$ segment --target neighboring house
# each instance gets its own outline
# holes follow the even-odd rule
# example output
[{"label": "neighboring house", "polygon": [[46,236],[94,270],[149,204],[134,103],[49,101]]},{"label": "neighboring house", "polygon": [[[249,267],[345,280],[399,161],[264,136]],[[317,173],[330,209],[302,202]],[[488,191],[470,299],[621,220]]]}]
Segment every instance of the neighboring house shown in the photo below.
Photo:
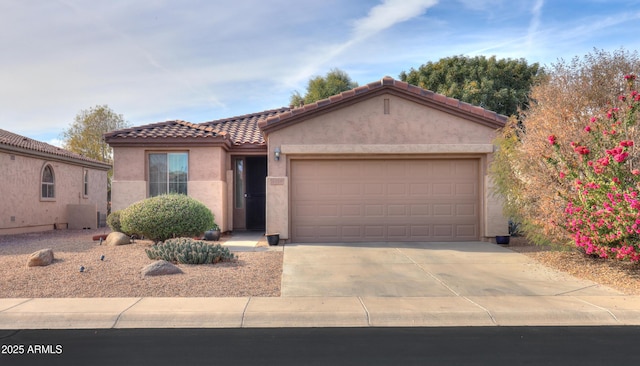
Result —
[{"label": "neighboring house", "polygon": [[112,185],[113,210],[123,209],[135,201],[166,192],[185,193],[208,205],[223,231],[254,229],[280,234],[280,238],[292,242],[431,241],[462,241],[487,240],[497,235],[507,235],[508,227],[499,199],[491,194],[487,170],[494,151],[493,141],[497,129],[504,126],[507,117],[386,77],[381,80],[296,109],[283,108],[226,119],[196,124],[182,121],[170,121],[111,132],[104,137],[114,149],[114,175]]},{"label": "neighboring house", "polygon": [[54,146],[0,129],[0,166],[2,173],[0,177],[0,235],[69,228],[74,229],[97,228],[101,215],[103,222],[107,212],[107,171],[112,167],[102,162],[88,158]]}]

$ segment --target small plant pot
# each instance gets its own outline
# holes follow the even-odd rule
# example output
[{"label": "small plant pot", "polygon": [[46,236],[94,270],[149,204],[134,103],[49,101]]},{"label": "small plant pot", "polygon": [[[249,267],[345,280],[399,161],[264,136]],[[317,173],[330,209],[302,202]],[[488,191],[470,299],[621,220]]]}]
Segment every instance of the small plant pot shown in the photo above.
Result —
[{"label": "small plant pot", "polygon": [[267,241],[270,246],[274,246],[278,245],[279,241],[279,234],[267,234],[266,237],[267,237]]},{"label": "small plant pot", "polygon": [[208,241],[219,241],[220,237],[220,230],[209,230],[204,233],[204,239]]},{"label": "small plant pot", "polygon": [[510,236],[496,236],[495,239],[496,239],[496,243],[502,245],[508,245],[510,240]]}]

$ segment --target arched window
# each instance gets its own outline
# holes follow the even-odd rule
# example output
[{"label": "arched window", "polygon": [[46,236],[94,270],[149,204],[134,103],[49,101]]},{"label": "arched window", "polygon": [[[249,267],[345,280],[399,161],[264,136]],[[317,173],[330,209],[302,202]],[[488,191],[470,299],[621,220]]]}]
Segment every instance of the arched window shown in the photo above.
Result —
[{"label": "arched window", "polygon": [[42,171],[41,188],[41,198],[55,198],[55,178],[54,174],[53,169],[50,165],[46,165]]}]

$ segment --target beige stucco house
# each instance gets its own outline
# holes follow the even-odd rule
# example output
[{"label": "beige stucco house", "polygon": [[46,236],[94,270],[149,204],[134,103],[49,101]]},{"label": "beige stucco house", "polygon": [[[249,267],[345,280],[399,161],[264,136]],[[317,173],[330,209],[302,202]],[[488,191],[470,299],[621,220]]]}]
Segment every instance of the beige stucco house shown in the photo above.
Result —
[{"label": "beige stucco house", "polygon": [[507,117],[386,77],[381,80],[299,108],[283,108],[226,119],[196,124],[182,121],[170,121],[111,132],[104,137],[114,149],[114,175],[112,185],[113,210],[123,209],[135,201],[158,194],[170,192],[185,193],[208,205],[223,231],[256,229],[280,234],[280,238],[290,242],[431,241],[462,241],[485,240],[508,233],[507,220],[503,217],[501,203],[491,193],[487,170],[494,151],[493,139],[498,128],[504,126]]},{"label": "beige stucco house", "polygon": [[107,171],[112,167],[102,162],[85,157],[57,147],[0,129],[0,198],[0,235],[70,228],[70,229],[97,228],[101,217],[103,222],[107,212]]}]

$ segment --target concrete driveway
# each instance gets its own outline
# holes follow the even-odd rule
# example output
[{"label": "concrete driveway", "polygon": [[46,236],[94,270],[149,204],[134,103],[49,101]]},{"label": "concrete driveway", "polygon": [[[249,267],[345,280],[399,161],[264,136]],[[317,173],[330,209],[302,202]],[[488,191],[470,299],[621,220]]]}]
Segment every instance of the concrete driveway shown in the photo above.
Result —
[{"label": "concrete driveway", "polygon": [[618,291],[547,268],[522,255],[492,243],[478,242],[458,243],[354,243],[344,244],[287,244],[284,250],[284,259],[282,283],[282,297],[347,297],[351,296],[370,297],[437,297],[460,296],[553,296],[560,295],[591,296],[622,295]]}]

